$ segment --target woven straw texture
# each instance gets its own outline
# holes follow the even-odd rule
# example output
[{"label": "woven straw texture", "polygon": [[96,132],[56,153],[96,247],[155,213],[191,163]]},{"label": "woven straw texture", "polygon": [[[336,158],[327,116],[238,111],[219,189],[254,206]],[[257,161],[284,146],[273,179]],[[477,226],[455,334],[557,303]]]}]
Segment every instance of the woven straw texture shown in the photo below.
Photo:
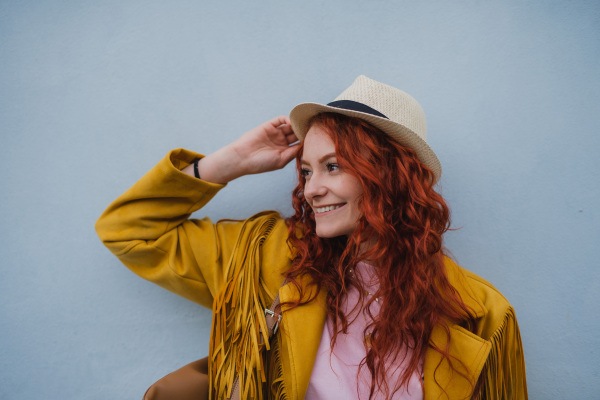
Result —
[{"label": "woven straw texture", "polygon": [[442,171],[440,162],[433,151],[426,142],[427,136],[426,118],[423,110],[415,99],[403,91],[361,75],[345,90],[334,100],[350,100],[364,104],[378,111],[388,118],[385,118],[362,112],[343,109],[315,103],[303,103],[298,105],[291,111],[290,116],[293,130],[299,139],[303,140],[309,128],[308,123],[313,116],[325,112],[332,112],[359,118],[365,120],[383,131],[399,143],[414,150],[417,154],[418,158],[433,171],[436,183],[439,179]]}]

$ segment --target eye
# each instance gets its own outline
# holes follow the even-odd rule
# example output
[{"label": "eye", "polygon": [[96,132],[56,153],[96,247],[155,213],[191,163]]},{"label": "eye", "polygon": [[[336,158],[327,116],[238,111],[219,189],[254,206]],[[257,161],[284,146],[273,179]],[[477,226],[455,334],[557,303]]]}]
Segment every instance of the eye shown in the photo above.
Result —
[{"label": "eye", "polygon": [[301,176],[306,179],[311,173],[311,171],[305,168],[302,168],[301,171]]},{"label": "eye", "polygon": [[334,172],[339,170],[339,165],[336,163],[328,163],[327,162],[326,167],[329,172]]}]

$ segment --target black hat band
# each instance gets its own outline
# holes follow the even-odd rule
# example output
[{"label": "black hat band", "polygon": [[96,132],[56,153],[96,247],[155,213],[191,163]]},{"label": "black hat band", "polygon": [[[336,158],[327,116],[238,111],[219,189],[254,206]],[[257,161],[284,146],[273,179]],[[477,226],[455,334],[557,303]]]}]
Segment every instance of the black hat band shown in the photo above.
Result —
[{"label": "black hat band", "polygon": [[339,101],[334,101],[327,104],[327,106],[348,110],[361,112],[388,119],[385,115],[374,109],[362,103],[350,100],[337,100]]}]

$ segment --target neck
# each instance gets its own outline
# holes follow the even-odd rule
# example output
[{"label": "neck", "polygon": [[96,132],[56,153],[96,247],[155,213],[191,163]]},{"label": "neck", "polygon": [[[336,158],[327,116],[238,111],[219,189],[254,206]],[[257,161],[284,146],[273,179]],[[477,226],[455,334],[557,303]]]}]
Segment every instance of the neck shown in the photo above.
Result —
[{"label": "neck", "polygon": [[371,250],[378,240],[374,237],[369,240],[362,243],[361,242],[359,250],[360,252],[360,257],[359,255],[360,260],[373,266],[376,266],[377,262],[368,254],[369,250]]}]

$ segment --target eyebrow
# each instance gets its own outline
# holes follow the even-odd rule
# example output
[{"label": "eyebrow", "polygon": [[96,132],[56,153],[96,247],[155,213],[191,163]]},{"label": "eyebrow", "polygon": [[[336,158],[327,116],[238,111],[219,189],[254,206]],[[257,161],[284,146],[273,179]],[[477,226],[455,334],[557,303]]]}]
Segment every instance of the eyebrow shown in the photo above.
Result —
[{"label": "eyebrow", "polygon": [[[335,152],[331,152],[331,153],[326,154],[319,159],[318,162],[319,164],[322,163],[326,160],[333,157],[337,157],[337,155]],[[302,157],[301,162],[303,164],[308,164],[310,163],[306,162]]]}]

